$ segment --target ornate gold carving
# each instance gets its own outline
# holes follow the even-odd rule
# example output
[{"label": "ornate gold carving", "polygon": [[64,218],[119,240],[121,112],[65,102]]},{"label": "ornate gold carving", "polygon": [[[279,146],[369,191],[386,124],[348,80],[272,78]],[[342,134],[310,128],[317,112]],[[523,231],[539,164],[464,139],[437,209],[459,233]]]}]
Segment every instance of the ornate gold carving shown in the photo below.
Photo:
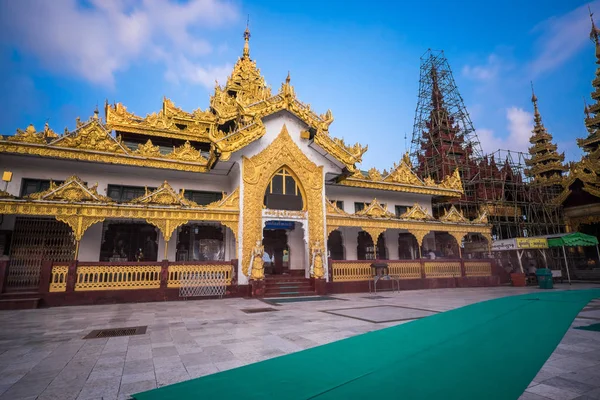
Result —
[{"label": "ornate gold carving", "polygon": [[339,227],[334,225],[327,225],[327,237],[329,237],[332,232],[338,229],[339,229]]},{"label": "ornate gold carving", "polygon": [[335,203],[326,199],[326,210],[327,214],[328,214],[349,215],[351,215],[340,208],[339,209]]},{"label": "ornate gold carving", "polygon": [[460,262],[455,262],[445,261],[443,262],[425,262],[424,264],[425,274],[426,278],[444,278],[461,277],[461,269]]},{"label": "ornate gold carving", "polygon": [[[394,164],[392,172],[385,178],[385,181],[388,182],[407,185],[418,186],[426,186],[424,182],[420,180],[416,174],[412,170],[410,160],[407,161],[404,156],[402,162],[398,165]],[[436,186],[433,184],[429,186]]]},{"label": "ornate gold carving", "polygon": [[278,137],[267,147],[258,154],[250,158],[243,157],[242,166],[242,175],[244,182],[244,201],[242,251],[242,271],[247,276],[254,244],[262,238],[262,211],[263,199],[266,188],[273,174],[284,166],[297,177],[297,183],[303,187],[306,197],[304,201],[308,216],[308,230],[310,240],[324,239],[323,212],[323,168],[316,165],[297,147],[284,125]]},{"label": "ornate gold carving", "polygon": [[[220,223],[230,229],[234,236],[234,238],[237,242],[237,240],[239,225],[238,221],[223,221]],[[237,251],[237,245],[236,247],[236,253]]]},{"label": "ornate gold carving", "polygon": [[121,143],[119,138],[115,139],[111,134],[98,120],[93,119],[70,133],[59,138],[51,143],[52,146],[60,147],[64,147],[72,149],[90,150],[111,153],[127,154],[128,152]]},{"label": "ornate gold carving", "polygon": [[324,250],[320,240],[316,240],[312,246],[311,269],[311,276],[314,276],[314,278],[319,279],[323,278],[324,274],[323,258]]},{"label": "ornate gold carving", "polygon": [[37,132],[34,126],[31,123],[25,130],[17,129],[16,135],[8,137],[8,140],[14,142],[20,142],[36,144],[47,144],[43,134],[41,132]]},{"label": "ornate gold carving", "polygon": [[374,246],[377,246],[377,242],[379,237],[386,229],[382,228],[368,227],[362,227],[361,229],[369,234],[373,242]]},{"label": "ornate gold carving", "polygon": [[420,248],[423,244],[424,237],[430,232],[427,230],[409,229],[409,233],[411,233],[416,239],[418,243],[418,244]]},{"label": "ornate gold carving", "polygon": [[68,273],[68,265],[52,265],[51,278],[49,289],[49,292],[66,292],[66,284]]},{"label": "ornate gold carving", "polygon": [[228,195],[223,194],[222,199],[211,203],[205,207],[212,209],[233,210],[239,210],[239,187],[232,192]]},{"label": "ornate gold carving", "polygon": [[252,250],[250,261],[251,268],[250,275],[250,279],[255,280],[260,280],[264,279],[264,263],[263,261],[264,247],[261,243],[261,240],[258,240]]},{"label": "ornate gold carving", "polygon": [[360,216],[364,216],[376,218],[395,218],[395,215],[387,210],[387,208],[382,207],[380,203],[375,198],[368,206],[361,210],[355,213],[355,215]]},{"label": "ornate gold carving", "polygon": [[175,147],[171,153],[166,156],[167,158],[180,161],[187,162],[192,162],[196,163],[207,164],[208,160],[202,156],[200,151],[195,149],[191,146],[189,141],[186,141],[185,144],[179,147]]},{"label": "ornate gold carving", "polygon": [[144,144],[139,144],[137,150],[132,154],[140,155],[146,157],[161,157],[160,148],[161,147],[153,145],[152,141],[150,139]]},{"label": "ornate gold carving", "polygon": [[146,221],[150,224],[158,228],[161,232],[165,241],[165,242],[169,242],[173,232],[180,226],[185,224],[190,221],[187,219],[163,219],[147,218]]},{"label": "ornate gold carving", "polygon": [[459,173],[458,169],[455,169],[454,173],[451,175],[446,176],[442,181],[439,186],[442,188],[450,189],[458,191],[462,193],[464,192],[464,190],[462,184],[462,180]]},{"label": "ornate gold carving", "polygon": [[105,218],[100,216],[94,217],[95,216],[72,215],[56,215],[55,218],[59,221],[63,222],[70,226],[73,231],[74,236],[76,241],[80,241],[82,238],[86,230],[92,225],[98,222],[102,222]]},{"label": "ornate gold carving", "polygon": [[401,218],[407,219],[422,220],[434,220],[434,217],[424,208],[419,204],[415,203],[413,207],[409,208],[405,213],[401,215]]},{"label": "ornate gold carving", "polygon": [[468,222],[468,219],[463,215],[462,211],[458,211],[454,205],[452,205],[450,209],[450,210],[445,211],[445,213],[440,219],[440,221],[445,222]]},{"label": "ornate gold carving", "polygon": [[6,191],[2,190],[0,190],[0,198],[6,198],[11,199],[9,198],[14,198],[16,197],[12,195]]},{"label": "ornate gold carving", "polygon": [[196,203],[187,199],[181,194],[176,193],[166,180],[159,188],[158,188],[152,192],[148,192],[147,187],[145,195],[131,200],[131,204],[150,204],[176,206],[191,207],[201,207]]},{"label": "ornate gold carving", "polygon": [[472,221],[473,223],[478,224],[487,224],[488,222],[488,215],[486,211],[483,211],[477,218]]},{"label": "ornate gold carving", "polygon": [[27,199],[53,201],[82,202],[111,203],[114,201],[110,198],[97,193],[97,184],[89,188],[85,184],[78,176],[71,176],[64,181],[60,186],[51,181],[49,189],[41,192],[33,193],[23,198]]},{"label": "ornate gold carving", "polygon": [[480,261],[476,262],[465,261],[464,264],[465,272],[465,276],[469,277],[472,276],[492,276],[491,262]]},{"label": "ornate gold carving", "polygon": [[215,128],[216,117],[211,113],[207,111],[196,110],[192,113],[188,113],[176,107],[171,100],[164,98],[162,110],[157,113],[152,113],[143,118],[127,111],[126,107],[118,103],[113,106],[106,104],[105,108],[107,125],[116,130],[141,134],[182,139],[186,139],[204,142],[209,142],[209,132]]},{"label": "ornate gold carving", "polygon": [[342,139],[332,138],[327,131],[329,123],[321,123],[323,126],[321,130],[318,130],[313,139],[315,143],[321,147],[343,164],[344,164],[349,171],[354,172],[356,171],[355,164],[362,162],[362,156],[367,150],[369,146],[363,146],[358,143],[352,146],[347,146]]}]

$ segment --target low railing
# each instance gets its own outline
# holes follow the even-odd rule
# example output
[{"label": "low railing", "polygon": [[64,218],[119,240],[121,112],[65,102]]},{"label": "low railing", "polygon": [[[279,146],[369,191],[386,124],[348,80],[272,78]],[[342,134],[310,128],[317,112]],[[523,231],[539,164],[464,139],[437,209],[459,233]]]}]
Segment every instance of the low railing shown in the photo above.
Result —
[{"label": "low railing", "polygon": [[75,291],[106,290],[141,289],[155,289],[160,287],[160,281],[161,265],[122,265],[114,266],[110,266],[79,266],[77,269],[77,277],[75,285]]},{"label": "low railing", "polygon": [[492,267],[490,262],[482,262],[464,261],[465,276],[469,277],[484,276],[490,276],[492,273]]},{"label": "low railing", "polygon": [[[479,261],[470,261],[451,259],[443,260],[435,260],[421,259],[419,260],[378,260],[388,264],[390,275],[395,275],[402,279],[441,278],[477,277],[492,276],[492,261],[481,260]],[[374,261],[372,260],[329,260],[332,273],[332,282],[339,282],[366,281],[372,278],[373,272],[371,265]]]},{"label": "low railing", "polygon": [[179,288],[182,281],[190,280],[190,277],[194,277],[199,282],[205,281],[207,285],[211,285],[211,282],[217,280],[225,280],[226,285],[230,285],[232,280],[232,266],[229,264],[209,264],[207,265],[170,265],[168,268],[168,276],[167,287],[172,288]]},{"label": "low railing", "polygon": [[53,265],[51,272],[51,277],[49,289],[50,292],[62,292],[66,291],[67,283],[67,278],[69,266],[67,265]]}]

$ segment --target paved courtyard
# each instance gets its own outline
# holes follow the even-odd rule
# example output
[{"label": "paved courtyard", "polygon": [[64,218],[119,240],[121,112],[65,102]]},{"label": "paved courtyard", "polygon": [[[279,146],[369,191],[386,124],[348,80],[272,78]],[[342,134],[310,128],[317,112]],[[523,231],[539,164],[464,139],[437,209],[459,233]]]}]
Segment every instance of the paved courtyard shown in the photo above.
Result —
[{"label": "paved courtyard", "polygon": [[[408,291],[396,293],[334,295],[332,300],[273,304],[265,301],[233,299],[70,307],[19,311],[0,311],[0,399],[128,399],[130,394],[229,369],[424,317],[487,299],[537,291],[533,288],[497,287]],[[577,326],[600,323],[600,301],[595,301],[582,311],[560,344],[520,399],[527,400],[557,399],[600,399],[600,332],[572,329]],[[93,329],[147,326],[146,334],[123,337],[84,339]],[[573,290],[599,286],[577,284]],[[569,289],[569,285],[555,285],[560,289]]]}]

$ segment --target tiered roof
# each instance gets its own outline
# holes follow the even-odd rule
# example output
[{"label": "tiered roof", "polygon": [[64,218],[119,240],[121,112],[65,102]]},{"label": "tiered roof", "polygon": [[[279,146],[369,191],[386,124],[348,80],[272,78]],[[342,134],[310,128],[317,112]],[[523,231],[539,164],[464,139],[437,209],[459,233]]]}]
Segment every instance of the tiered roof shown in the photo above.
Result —
[{"label": "tiered roof", "polygon": [[560,154],[557,151],[557,145],[552,142],[553,137],[543,125],[537,102],[538,100],[532,88],[532,102],[534,106],[534,119],[535,125],[529,142],[533,145],[528,149],[532,157],[525,162],[529,168],[525,171],[526,175],[532,178],[532,184],[537,185],[546,186],[560,184],[562,180],[562,175],[568,169],[563,165],[564,157],[564,153]]},{"label": "tiered roof", "polygon": [[591,27],[590,38],[595,43],[596,63],[598,66],[596,70],[596,76],[592,83],[594,90],[591,95],[594,102],[591,106],[584,103],[585,123],[588,133],[588,137],[581,139],[577,139],[578,146],[584,151],[584,155],[579,162],[573,163],[569,166],[569,173],[562,183],[563,187],[563,191],[555,200],[556,203],[564,203],[572,192],[572,185],[577,181],[581,181],[581,189],[595,197],[600,198],[600,30],[597,28],[593,19],[593,14],[590,10]]}]

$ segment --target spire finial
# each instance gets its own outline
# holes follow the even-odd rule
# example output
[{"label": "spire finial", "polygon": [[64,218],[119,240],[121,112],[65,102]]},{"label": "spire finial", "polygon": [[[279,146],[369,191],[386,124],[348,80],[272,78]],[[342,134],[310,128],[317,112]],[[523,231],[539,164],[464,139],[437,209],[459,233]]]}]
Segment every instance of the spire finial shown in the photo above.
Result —
[{"label": "spire finial", "polygon": [[246,28],[244,32],[244,39],[245,41],[243,51],[243,57],[245,58],[249,58],[250,54],[249,49],[249,40],[251,36],[249,28],[249,15],[248,15]]},{"label": "spire finial", "polygon": [[531,80],[530,84],[531,83],[532,96],[532,100],[531,100],[537,108],[537,100],[538,100],[535,94],[534,89],[533,83]]},{"label": "spire finial", "polygon": [[534,91],[533,82],[531,82],[532,94],[532,98],[531,100],[534,106],[534,117],[535,125],[536,127],[541,126],[541,115],[540,115],[537,103],[538,100],[536,96]]},{"label": "spire finial", "polygon": [[96,120],[98,120],[99,116],[98,104],[96,104],[96,107],[95,107],[93,119]]},{"label": "spire finial", "polygon": [[590,111],[586,101],[585,97],[583,97],[584,105],[584,112],[585,114],[587,119],[591,118],[590,117]]},{"label": "spire finial", "polygon": [[290,84],[291,79],[289,70],[286,78],[286,84]]},{"label": "spire finial", "polygon": [[595,23],[593,17],[593,12],[591,11],[591,7],[588,5],[589,14],[592,26],[592,28],[590,34],[590,39],[596,43],[597,46],[599,43],[599,33],[598,29],[595,25]]}]

